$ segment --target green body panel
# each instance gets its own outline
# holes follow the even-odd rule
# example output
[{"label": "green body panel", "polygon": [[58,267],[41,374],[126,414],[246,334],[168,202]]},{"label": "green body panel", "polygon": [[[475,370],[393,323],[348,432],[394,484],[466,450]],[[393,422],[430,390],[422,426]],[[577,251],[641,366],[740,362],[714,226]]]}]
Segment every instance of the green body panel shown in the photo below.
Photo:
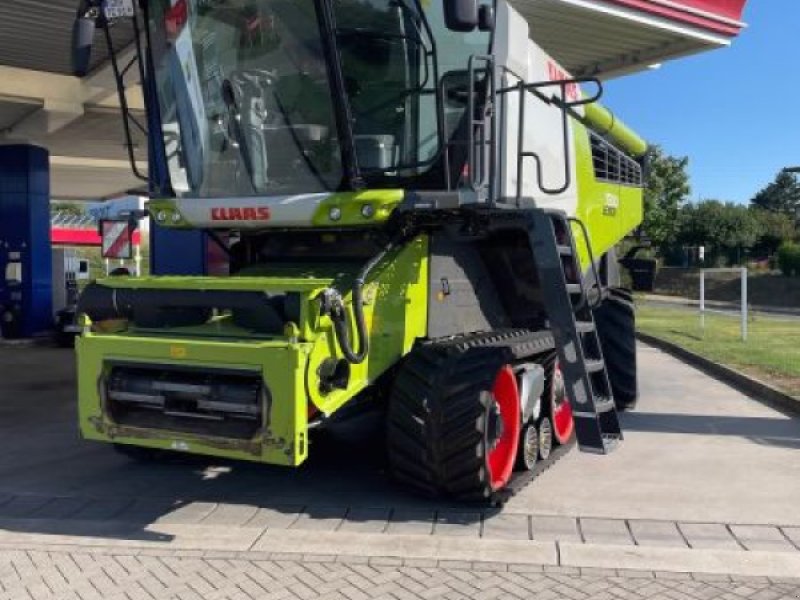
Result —
[{"label": "green body panel", "polygon": [[[305,460],[308,450],[306,428],[307,402],[303,391],[304,367],[311,349],[311,343],[288,343],[284,341],[257,341],[242,339],[223,341],[182,337],[84,334],[77,342],[80,432],[85,439],[132,444],[156,448],[181,450],[223,457],[296,466]],[[237,440],[210,436],[122,426],[115,424],[103,409],[103,399],[100,393],[102,376],[108,371],[108,361],[121,361],[152,366],[184,366],[205,367],[210,370],[224,368],[259,372],[269,388],[272,399],[268,424],[251,440]]]},{"label": "green body panel", "polygon": [[[385,222],[403,199],[404,195],[403,190],[363,190],[356,192],[346,192],[334,194],[323,201],[314,214],[311,224],[315,227],[346,227],[372,225]],[[338,220],[331,219],[331,210],[334,206],[339,209],[341,215]],[[372,216],[366,217],[362,211],[367,206],[372,209]]]},{"label": "green body panel", "polygon": [[[575,154],[577,196],[578,200],[576,215],[585,225],[591,241],[593,256],[597,259],[612,248],[641,223],[643,216],[643,191],[642,187],[596,179],[589,136],[586,126],[573,119],[573,142]],[[583,231],[577,224],[573,224],[573,233],[578,247],[580,262],[585,271],[591,265]],[[590,104],[587,108],[596,105]]]},{"label": "green body panel", "polygon": [[618,146],[632,156],[641,157],[646,153],[648,146],[647,142],[616,117],[613,113],[600,104],[595,102],[584,106],[584,119],[591,128],[614,142]]},{"label": "green body panel", "polygon": [[97,283],[117,288],[140,289],[165,289],[244,291],[261,291],[270,292],[287,291],[310,292],[324,288],[331,284],[343,271],[332,268],[318,267],[312,271],[308,269],[295,269],[293,274],[284,272],[275,275],[222,277],[204,276],[160,276],[138,277],[117,277],[101,279]]},{"label": "green body panel", "polygon": [[[283,336],[256,335],[221,319],[201,326],[165,329],[136,329],[131,325],[113,333],[85,332],[77,343],[79,386],[79,414],[81,434],[88,439],[125,443],[285,465],[299,465],[307,457],[307,414],[318,411],[330,415],[366,388],[410,350],[416,340],[426,335],[428,286],[428,240],[423,235],[387,257],[375,270],[364,288],[364,311],[371,349],[364,363],[352,366],[347,388],[324,393],[319,390],[318,368],[326,358],[341,358],[330,318],[319,314],[317,295],[328,286],[335,286],[343,295],[348,307],[350,302],[349,285],[359,266],[296,269],[294,278],[285,270],[261,277],[191,277],[111,278],[101,283],[110,287],[129,288],[282,292],[297,292],[302,296],[300,323],[286,325]],[[271,400],[262,429],[251,441],[116,425],[103,408],[102,379],[112,362],[134,363],[155,367],[186,366],[211,370],[222,368],[257,372],[265,380]],[[357,339],[353,329],[351,339]]]},{"label": "green body panel", "polygon": [[[428,242],[426,237],[420,237],[401,250],[388,256],[364,291],[364,312],[370,340],[370,353],[363,363],[351,366],[351,380],[347,390],[334,390],[323,396],[316,385],[309,385],[310,400],[325,414],[331,414],[375,380],[402,357],[409,352],[417,339],[425,337],[427,333],[428,271]],[[322,361],[331,356],[340,357],[338,345],[335,341],[332,323],[328,317],[321,317],[309,324],[318,334],[309,363],[310,372],[315,373]],[[356,339],[354,328],[350,337]]]},{"label": "green body panel", "polygon": [[[195,227],[185,219],[177,207],[176,199],[172,198],[160,199],[149,199],[146,206],[152,220],[161,226],[176,229],[192,229]],[[163,219],[158,217],[163,215]]]}]

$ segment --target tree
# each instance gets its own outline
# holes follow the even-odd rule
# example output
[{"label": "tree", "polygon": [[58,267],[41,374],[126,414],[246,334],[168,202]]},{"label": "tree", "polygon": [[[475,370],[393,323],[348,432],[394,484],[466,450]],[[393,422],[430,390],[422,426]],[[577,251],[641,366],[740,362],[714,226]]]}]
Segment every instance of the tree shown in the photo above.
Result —
[{"label": "tree", "polygon": [[763,209],[752,204],[750,208],[759,225],[760,234],[754,250],[763,256],[772,256],[784,242],[790,241],[794,238],[796,231],[793,217],[787,214],[769,211]]},{"label": "tree", "polygon": [[676,157],[666,154],[660,146],[652,146],[649,151],[648,158],[649,171],[644,196],[644,214],[642,230],[657,247],[675,242],[679,229],[678,219],[680,208],[686,201],[690,192],[689,178],[687,170],[689,157]]},{"label": "tree", "polygon": [[50,203],[50,212],[53,213],[69,214],[78,216],[86,214],[85,208],[82,204],[74,202],[55,201]]},{"label": "tree", "polygon": [[752,205],[774,212],[786,214],[794,219],[798,218],[798,210],[800,210],[800,183],[795,174],[784,171],[780,171],[773,181],[755,195],[751,201]]},{"label": "tree", "polygon": [[726,203],[716,200],[705,200],[695,204],[687,204],[681,208],[678,223],[677,241],[687,246],[703,246],[707,248],[709,262],[714,263],[719,258],[725,257],[731,262],[741,262],[742,251],[752,249],[761,238],[765,229],[758,212],[744,205],[732,203]]}]

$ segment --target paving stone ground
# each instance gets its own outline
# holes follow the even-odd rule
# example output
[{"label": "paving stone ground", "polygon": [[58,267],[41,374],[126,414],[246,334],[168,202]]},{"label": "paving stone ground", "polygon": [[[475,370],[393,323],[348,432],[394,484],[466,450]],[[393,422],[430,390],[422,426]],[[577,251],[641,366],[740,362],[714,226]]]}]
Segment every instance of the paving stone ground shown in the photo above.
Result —
[{"label": "paving stone ground", "polygon": [[121,504],[118,499],[7,494],[0,497],[0,527],[19,531],[35,522],[41,533],[79,532],[85,524],[114,525],[126,530],[151,524],[170,525],[225,526],[249,536],[253,531],[282,530],[356,533],[433,535],[439,537],[458,537],[464,539],[551,541],[628,546],[775,552],[800,554],[800,529],[791,526],[733,523],[705,523],[635,519],[605,519],[502,512],[495,509],[406,511],[401,509],[334,506],[324,504],[278,504],[267,507],[246,503],[218,503],[189,500],[179,503],[164,499],[133,499]]},{"label": "paving stone ground", "polygon": [[289,600],[294,599],[357,600],[369,598],[376,600],[490,600],[494,599],[579,600],[629,600],[658,599],[681,600],[800,600],[800,579],[738,578],[680,573],[605,570],[490,563],[479,563],[326,556],[299,556],[249,553],[147,552],[129,553],[125,551],[96,548],[90,553],[82,549],[35,549],[0,550],[0,600]]},{"label": "paving stone ground", "polygon": [[[559,598],[780,599],[800,600],[799,583],[766,579],[733,580],[727,576],[537,567],[509,555],[502,563],[441,561],[381,557],[362,558],[363,548],[345,550],[340,542],[348,536],[375,535],[395,545],[402,535],[428,536],[432,545],[452,541],[478,552],[500,542],[532,547],[560,543],[562,559],[571,543],[574,563],[563,559],[550,564],[578,564],[576,549],[615,548],[620,556],[643,550],[690,555],[689,566],[671,570],[701,570],[701,554],[730,552],[741,565],[751,560],[800,566],[800,511],[796,510],[800,489],[800,419],[764,406],[654,350],[640,347],[642,397],[635,412],[623,415],[626,442],[611,456],[599,457],[572,452],[499,511],[461,506],[411,496],[389,482],[380,459],[347,439],[313,450],[309,463],[295,470],[201,458],[138,465],[114,453],[108,446],[81,441],[76,434],[74,366],[69,351],[41,348],[0,348],[0,598],[222,599],[273,598]],[[291,554],[277,556],[253,552],[264,532],[306,539],[324,537],[326,542],[326,556]],[[219,534],[212,540],[202,527],[216,527]],[[209,550],[236,549],[228,555],[209,555]],[[729,572],[727,563],[708,572]],[[666,568],[662,563],[635,568]]]}]

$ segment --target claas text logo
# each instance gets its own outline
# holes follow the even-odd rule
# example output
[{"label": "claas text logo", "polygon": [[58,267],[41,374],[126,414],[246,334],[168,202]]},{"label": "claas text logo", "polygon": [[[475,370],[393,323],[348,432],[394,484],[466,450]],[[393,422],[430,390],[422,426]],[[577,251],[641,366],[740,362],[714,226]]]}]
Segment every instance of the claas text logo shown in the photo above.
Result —
[{"label": "claas text logo", "polygon": [[271,213],[269,207],[213,207],[211,210],[211,219],[214,221],[268,221],[271,217]]}]

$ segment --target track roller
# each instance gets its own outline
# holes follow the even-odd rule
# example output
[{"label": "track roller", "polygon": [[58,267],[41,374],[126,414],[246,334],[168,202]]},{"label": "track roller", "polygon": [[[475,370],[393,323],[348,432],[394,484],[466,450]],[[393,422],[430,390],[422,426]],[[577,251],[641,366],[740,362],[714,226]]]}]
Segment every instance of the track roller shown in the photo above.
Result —
[{"label": "track roller", "polygon": [[549,370],[548,384],[545,392],[549,401],[548,412],[550,416],[554,441],[559,445],[566,444],[571,438],[574,432],[574,425],[571,406],[567,398],[563,375],[556,359]]},{"label": "track roller", "polygon": [[523,428],[520,440],[517,459],[517,470],[522,471],[532,471],[535,467],[538,461],[539,455],[539,434],[535,422],[529,422]]}]

